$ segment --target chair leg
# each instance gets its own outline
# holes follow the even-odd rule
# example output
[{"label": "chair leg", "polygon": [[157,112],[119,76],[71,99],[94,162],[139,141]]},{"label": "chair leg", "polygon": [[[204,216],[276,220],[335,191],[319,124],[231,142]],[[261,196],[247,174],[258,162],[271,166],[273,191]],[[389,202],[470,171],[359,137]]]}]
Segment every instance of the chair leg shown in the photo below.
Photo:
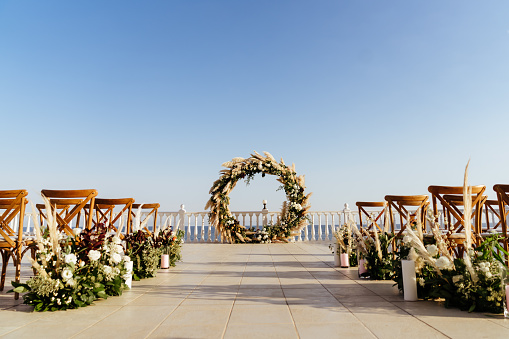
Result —
[{"label": "chair leg", "polygon": [[10,255],[10,253],[9,252],[4,250],[0,250],[2,258],[2,269],[0,283],[0,291],[3,291],[5,282],[7,268]]},{"label": "chair leg", "polygon": [[[20,283],[21,279],[20,280],[21,270],[21,259],[16,259],[13,255],[13,259],[15,267],[15,282]],[[15,292],[14,298],[17,300],[19,299],[19,293]]]}]

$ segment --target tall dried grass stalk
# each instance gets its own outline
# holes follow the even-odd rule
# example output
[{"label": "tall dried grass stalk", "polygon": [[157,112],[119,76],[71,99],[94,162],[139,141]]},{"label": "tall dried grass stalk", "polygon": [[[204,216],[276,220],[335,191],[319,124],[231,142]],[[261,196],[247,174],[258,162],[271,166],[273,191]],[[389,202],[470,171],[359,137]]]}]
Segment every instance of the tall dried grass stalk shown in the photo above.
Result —
[{"label": "tall dried grass stalk", "polygon": [[440,276],[442,275],[440,269],[437,267],[435,258],[434,258],[429,254],[424,245],[422,241],[411,228],[412,227],[407,227],[406,230],[407,235],[409,235],[411,239],[410,245],[417,250],[423,259],[434,268],[434,269]]},{"label": "tall dried grass stalk", "polygon": [[472,244],[471,224],[472,206],[472,188],[468,184],[468,170],[470,159],[467,164],[465,169],[463,189],[463,196],[464,212],[463,214],[465,234],[465,249],[467,250],[471,248]]},{"label": "tall dried grass stalk", "polygon": [[421,221],[422,217],[422,211],[421,206],[419,206],[416,212],[417,226],[417,230],[419,239],[422,241],[423,241],[423,230],[424,226]]},{"label": "tall dried grass stalk", "polygon": [[122,213],[120,216],[116,234],[118,237],[122,233],[123,227],[125,220],[124,215],[126,214]]},{"label": "tall dried grass stalk", "polygon": [[472,187],[468,185],[468,170],[470,159],[466,165],[464,177],[463,192],[463,197],[464,209],[463,214],[465,234],[465,252],[464,259],[465,265],[471,276],[473,282],[476,283],[479,279],[473,267],[470,257],[469,253],[472,245],[471,222],[472,208]]},{"label": "tall dried grass stalk", "polygon": [[41,195],[44,202],[47,216],[47,226],[50,239],[52,246],[52,251],[56,258],[57,263],[56,265],[58,268],[60,261],[60,257],[59,253],[60,253],[59,239],[57,227],[57,217],[56,205],[54,209],[49,200],[45,195]]},{"label": "tall dried grass stalk", "polygon": [[389,233],[390,229],[390,225],[389,220],[390,220],[389,209],[387,205],[387,203],[385,203],[384,210],[384,231],[385,233]]},{"label": "tall dried grass stalk", "polygon": [[[30,201],[30,202],[32,213],[31,215],[34,222],[34,228],[36,236],[37,246],[39,250],[39,251],[43,252],[44,248],[42,241],[42,235],[40,221],[38,217],[37,216],[36,208],[32,201]],[[42,257],[42,262],[44,266],[47,266],[47,262],[45,256]]]},{"label": "tall dried grass stalk", "polygon": [[375,242],[375,246],[378,256],[381,261],[383,260],[383,257],[381,249],[379,237],[378,233],[378,229],[377,229],[376,225],[373,224],[374,236]]},{"label": "tall dried grass stalk", "polygon": [[366,239],[362,234],[362,233],[357,227],[355,223],[354,221],[351,227],[354,235],[357,239],[357,244],[358,244],[357,248],[363,255],[367,255],[368,253]]}]

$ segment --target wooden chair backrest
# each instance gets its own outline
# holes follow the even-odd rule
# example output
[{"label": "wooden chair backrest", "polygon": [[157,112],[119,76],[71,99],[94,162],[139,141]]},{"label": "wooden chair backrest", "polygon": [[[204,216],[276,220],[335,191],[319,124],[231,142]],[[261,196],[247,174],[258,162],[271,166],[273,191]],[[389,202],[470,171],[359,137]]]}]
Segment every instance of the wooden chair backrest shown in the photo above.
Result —
[{"label": "wooden chair backrest", "polygon": [[[366,219],[371,218],[373,221],[372,227],[377,227],[378,231],[381,232],[383,231],[383,223],[384,221],[382,217],[384,217],[385,211],[387,207],[387,203],[385,201],[381,202],[356,202],[357,208],[358,206],[360,227],[363,227],[363,215]],[[367,229],[369,231],[373,231],[375,230]],[[376,209],[373,212],[372,208]],[[365,227],[368,227],[367,223]]]},{"label": "wooden chair backrest", "polygon": [[[76,218],[77,222],[76,225],[78,226],[81,212],[88,203],[92,211],[94,209],[95,199],[97,192],[95,189],[87,189],[83,190],[42,190],[41,194],[49,199],[52,209],[56,211],[56,220],[58,229],[69,235],[74,235],[70,223]],[[84,226],[89,230],[92,226],[92,214],[90,214],[86,218]],[[47,211],[47,213],[51,213],[54,211]]]},{"label": "wooden chair backrest", "polygon": [[[137,211],[140,207],[141,206],[142,211],[145,210],[149,211],[143,219],[144,220],[140,220],[142,225],[151,215],[154,219],[153,226],[154,233],[156,229],[158,208],[160,207],[160,203],[146,203],[144,204],[133,204],[132,207],[132,216],[130,225],[128,232],[131,233],[134,220]],[[152,234],[146,225],[144,228],[149,234]]]},{"label": "wooden chair backrest", "polygon": [[[29,193],[25,190],[4,190],[0,192],[0,234],[4,240],[4,244],[11,248],[21,248],[25,210],[26,205],[29,200],[25,198]],[[9,224],[14,220],[16,216],[19,216],[17,234],[15,229],[11,228]]]},{"label": "wooden chair backrest", "polygon": [[502,229],[501,231],[504,238],[504,250],[509,251],[509,239],[507,224],[507,217],[508,213],[506,211],[506,206],[509,206],[509,185],[505,184],[497,184],[493,186],[493,190],[497,193],[497,199],[499,206],[500,218]]},{"label": "wooden chair backrest", "polygon": [[[456,233],[462,232],[464,228],[465,218],[463,211],[457,207],[463,205],[463,186],[429,186],[428,191],[432,194],[433,208],[435,218],[438,218],[438,201],[442,207],[444,215],[448,217],[448,221],[447,230]],[[481,225],[481,214],[486,197],[483,194],[486,188],[483,184],[476,186],[471,186],[472,190],[472,215],[467,217],[471,219],[474,218],[474,222],[472,224],[472,233],[477,237],[477,242],[480,241]],[[453,225],[452,219],[456,220]]]},{"label": "wooden chair backrest", "polygon": [[[99,223],[105,223],[108,228],[113,230],[118,231],[118,230],[115,224],[120,218],[124,213],[127,213],[127,225],[130,225],[131,221],[132,213],[132,207],[135,200],[131,198],[111,199],[95,198],[95,211],[93,221],[94,226]],[[122,208],[120,211],[116,212],[113,211],[117,206]],[[87,205],[88,209],[84,208],[89,211],[89,205]],[[127,230],[128,226],[126,226]]]},{"label": "wooden chair backrest", "polygon": [[[430,203],[427,195],[398,196],[392,195],[386,195],[385,198],[388,204],[389,210],[389,215],[391,227],[391,231],[398,236],[400,236],[405,229],[407,224],[413,222],[417,216],[417,213],[420,209],[420,224],[424,233],[426,229],[426,213]],[[394,215],[396,211],[400,218],[400,231],[396,234]],[[416,209],[411,212],[409,207],[412,207]],[[411,220],[407,220],[408,217]]]},{"label": "wooden chair backrest", "polygon": [[[504,211],[502,215],[500,212],[498,200],[486,200],[484,204],[484,210],[486,223],[486,227],[483,228],[483,232],[489,232],[493,230],[501,231],[502,227],[502,218],[507,218],[508,214],[509,214],[509,210]],[[494,218],[490,221],[489,215],[491,214]]]}]

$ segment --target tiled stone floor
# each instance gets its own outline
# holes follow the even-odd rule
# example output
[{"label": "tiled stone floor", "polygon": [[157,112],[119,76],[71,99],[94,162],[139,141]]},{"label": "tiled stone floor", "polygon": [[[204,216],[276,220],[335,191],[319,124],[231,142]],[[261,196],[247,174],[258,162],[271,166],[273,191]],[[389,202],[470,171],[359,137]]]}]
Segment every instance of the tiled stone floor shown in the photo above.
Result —
[{"label": "tiled stone floor", "polygon": [[[298,244],[244,245],[210,244],[185,244],[183,251],[184,260],[175,268],[159,271],[157,277],[133,283],[133,288],[120,296],[98,301],[92,306],[76,310],[50,313],[32,313],[31,309],[4,292],[0,294],[0,336],[4,338],[240,338],[313,338],[509,338],[509,321],[498,315],[471,314],[454,309],[446,309],[437,302],[405,302],[391,282],[358,280],[355,269],[332,268],[332,257],[326,244]],[[25,266],[22,271],[29,275],[29,268]]]}]

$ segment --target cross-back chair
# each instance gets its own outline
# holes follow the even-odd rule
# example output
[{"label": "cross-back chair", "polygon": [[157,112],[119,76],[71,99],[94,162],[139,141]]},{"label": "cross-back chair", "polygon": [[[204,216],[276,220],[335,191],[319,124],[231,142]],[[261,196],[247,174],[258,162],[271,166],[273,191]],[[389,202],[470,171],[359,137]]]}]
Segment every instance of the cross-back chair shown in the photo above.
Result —
[{"label": "cross-back chair", "polygon": [[[501,225],[501,231],[504,238],[503,240],[504,244],[503,245],[505,250],[509,252],[509,238],[507,224],[507,216],[509,212],[506,212],[506,206],[509,206],[509,185],[505,184],[497,184],[493,186],[493,190],[497,193],[497,199],[499,206],[500,217]],[[505,261],[509,260],[507,257]]]},{"label": "cross-back chair", "polygon": [[[128,225],[129,225],[128,233],[131,233],[133,230],[133,224],[138,210],[141,205],[141,210],[146,212],[145,218],[140,220],[140,224],[145,223],[152,215],[154,220],[153,223],[153,230],[155,233],[156,229],[158,209],[161,205],[158,203],[145,203],[143,204],[133,204],[132,207],[132,213],[131,211],[132,216],[131,221]],[[143,229],[150,234],[152,234],[146,225]]]},{"label": "cross-back chair", "polygon": [[[59,230],[69,235],[73,235],[73,231],[71,225],[72,221],[76,218],[76,225],[79,226],[79,221],[81,213],[87,204],[89,204],[92,211],[94,209],[95,199],[97,192],[95,189],[87,189],[83,190],[41,190],[42,195],[49,199],[52,209],[56,211],[56,222]],[[92,225],[92,215],[90,212],[86,218],[84,227],[90,229]],[[47,213],[51,213],[54,211],[47,211]]]},{"label": "cross-back chair", "polygon": [[433,209],[434,215],[437,222],[439,212],[438,201],[440,203],[444,217],[447,217],[447,223],[444,230],[449,233],[449,240],[454,241],[459,248],[456,249],[457,255],[461,257],[463,250],[462,246],[465,240],[465,235],[464,231],[465,221],[467,217],[475,220],[471,224],[472,243],[478,245],[481,240],[481,214],[486,197],[483,194],[486,188],[485,185],[471,186],[472,212],[471,216],[465,216],[463,210],[458,207],[463,205],[463,186],[436,186],[432,185],[427,188],[432,195]]},{"label": "cross-back chair", "polygon": [[[406,225],[416,220],[418,213],[423,233],[426,231],[426,213],[430,203],[427,195],[398,196],[394,195],[386,195],[385,198],[387,202],[389,210],[389,215],[392,233],[399,237],[403,233],[406,228]],[[400,225],[400,229],[396,234],[396,230],[394,216],[394,212],[399,213]]]},{"label": "cross-back chair", "polygon": [[[506,218],[509,213],[509,210],[504,211],[503,214],[500,212],[498,200],[486,200],[484,204],[484,211],[485,215],[486,227],[483,228],[482,232],[497,232],[502,233],[502,218]],[[490,214],[492,215],[492,219],[490,221]]]},{"label": "cross-back chair", "polygon": [[366,219],[366,226],[369,227],[367,223],[368,218],[371,218],[373,222],[371,227],[366,230],[370,231],[374,231],[373,227],[377,228],[379,232],[382,232],[384,229],[383,225],[387,206],[387,204],[384,200],[383,202],[356,202],[356,206],[358,207],[359,214],[359,218],[360,226],[363,227],[363,215]]},{"label": "cross-back chair", "polygon": [[[21,267],[21,263],[23,256],[28,249],[33,249],[34,240],[23,240],[23,228],[25,209],[28,200],[26,197],[28,194],[26,190],[10,190],[6,191],[0,191],[0,250],[2,258],[2,270],[0,284],[0,290],[3,290],[5,282],[7,266],[10,257],[12,257],[15,268],[15,281],[20,283]],[[15,292],[15,299],[19,299],[19,294]],[[32,250],[32,255],[36,254]]]},{"label": "cross-back chair", "polygon": [[[45,220],[47,223],[47,216],[46,205],[44,204],[36,204],[36,207],[39,213],[39,217],[40,225],[44,225]],[[70,205],[68,204],[60,204],[56,205],[57,214],[59,214],[61,218],[65,218],[69,211]],[[77,218],[76,223],[76,228],[80,227],[79,226],[79,218]]]},{"label": "cross-back chair", "polygon": [[[118,232],[118,229],[115,225],[120,219],[122,215],[127,214],[126,230],[131,223],[132,211],[132,207],[135,200],[131,198],[110,199],[96,198],[95,201],[95,212],[95,216],[92,220],[93,224],[104,223],[110,229]],[[85,209],[86,213],[90,213],[90,204]],[[123,208],[117,212],[114,211],[117,206]],[[120,234],[120,237],[123,238],[123,234]],[[122,227],[119,223],[117,226]]]}]

